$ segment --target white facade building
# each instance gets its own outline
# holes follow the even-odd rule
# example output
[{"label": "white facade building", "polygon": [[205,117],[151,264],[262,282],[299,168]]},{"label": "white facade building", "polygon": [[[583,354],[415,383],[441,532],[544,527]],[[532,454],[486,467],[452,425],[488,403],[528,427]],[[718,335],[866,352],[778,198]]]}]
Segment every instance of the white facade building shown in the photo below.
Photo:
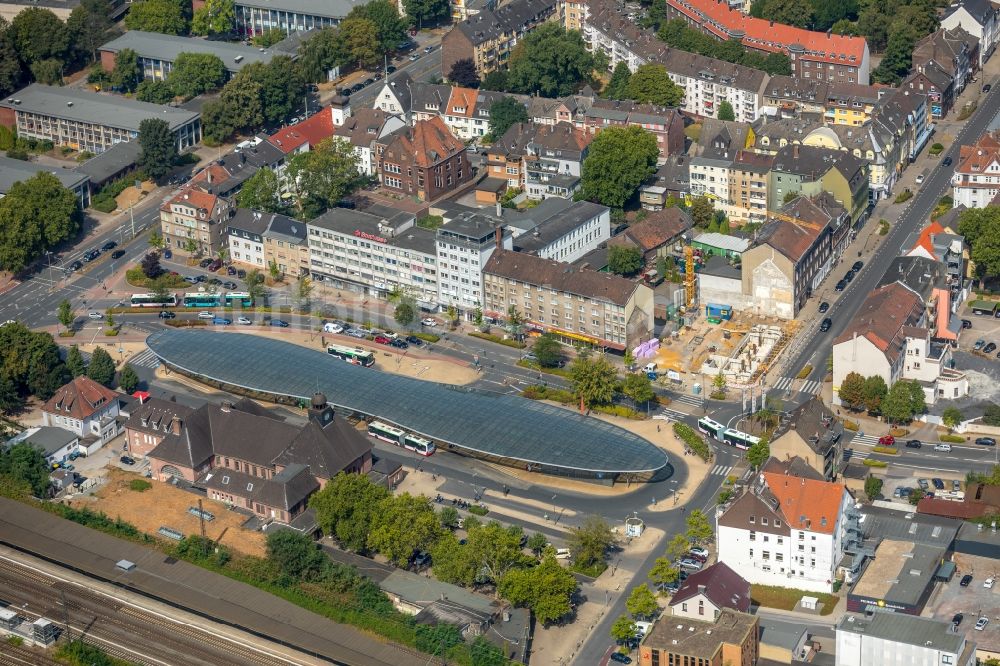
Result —
[{"label": "white facade building", "polygon": [[257,211],[253,211],[246,209],[238,209],[235,216],[229,219],[226,225],[226,235],[229,258],[234,262],[258,269],[266,268],[263,233],[266,229],[270,216]]},{"label": "white facade building", "polygon": [[[917,666],[971,666],[976,663],[976,645],[967,641],[964,630],[957,632],[949,621],[878,610],[869,617],[853,614],[844,615],[836,627],[836,666],[870,666],[874,664]],[[969,617],[966,622],[975,622],[977,618]]]},{"label": "white facade building", "polygon": [[[508,250],[513,249],[512,238],[496,225],[493,218],[479,213],[462,212],[452,217],[445,217],[445,222],[436,232],[436,248],[438,272],[438,303],[444,307],[452,305],[470,317],[475,308],[483,306],[483,288],[482,271],[487,261],[498,246]],[[497,235],[501,234],[499,242]]]},{"label": "white facade building", "polygon": [[940,22],[940,27],[951,30],[960,27],[979,40],[979,60],[977,69],[982,67],[995,49],[1000,32],[1000,10],[989,0],[958,0],[949,7]]},{"label": "white facade building", "polygon": [[527,215],[538,222],[537,226],[515,236],[513,244],[516,249],[544,258],[569,263],[576,261],[608,240],[611,235],[610,209],[604,206],[585,201],[575,202],[559,198],[549,198],[534,208],[527,211]]},{"label": "white facade building", "polygon": [[43,407],[43,425],[61,428],[69,431],[84,439],[93,438],[102,444],[116,437],[119,431],[116,418],[120,412],[119,394],[84,376],[80,376],[60,387]]},{"label": "white facade building", "polygon": [[976,143],[970,146],[961,146],[959,156],[951,182],[953,189],[953,207],[964,206],[968,208],[987,208],[1000,193],[1000,133],[990,132],[980,137]]},{"label": "white facade building", "polygon": [[830,592],[843,556],[846,537],[847,512],[853,506],[853,498],[842,484],[764,472],[753,487],[717,512],[718,558],[752,584],[765,584],[818,592]]}]

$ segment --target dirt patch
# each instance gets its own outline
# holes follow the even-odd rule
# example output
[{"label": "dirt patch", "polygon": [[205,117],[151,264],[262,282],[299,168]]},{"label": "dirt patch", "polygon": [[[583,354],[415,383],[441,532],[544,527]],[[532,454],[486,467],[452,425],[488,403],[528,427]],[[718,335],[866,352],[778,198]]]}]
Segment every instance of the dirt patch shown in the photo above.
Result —
[{"label": "dirt patch", "polygon": [[[109,471],[107,484],[97,492],[93,501],[73,501],[71,505],[81,508],[85,507],[102,511],[113,518],[119,518],[133,524],[142,531],[155,536],[160,527],[165,526],[187,535],[198,534],[200,530],[199,520],[188,512],[189,507],[197,507],[198,496],[165,483],[150,478],[151,488],[140,493],[129,489],[130,481],[143,477],[113,467]],[[225,531],[222,543],[231,549],[249,555],[263,556],[265,552],[264,534],[243,529],[239,526],[245,519],[244,515],[228,510],[223,503],[203,498],[203,509],[216,517],[206,524],[206,535],[215,540]]]}]

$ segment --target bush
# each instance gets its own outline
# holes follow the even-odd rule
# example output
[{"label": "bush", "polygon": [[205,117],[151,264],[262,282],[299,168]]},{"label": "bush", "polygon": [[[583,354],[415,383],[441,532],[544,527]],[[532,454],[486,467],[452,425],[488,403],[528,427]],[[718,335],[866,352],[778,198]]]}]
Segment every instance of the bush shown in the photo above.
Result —
[{"label": "bush", "polygon": [[877,468],[884,468],[888,466],[888,462],[870,459],[866,459],[862,462],[865,466]]},{"label": "bush", "polygon": [[895,203],[899,204],[907,201],[913,197],[913,192],[909,189],[905,189],[899,193],[895,199]]},{"label": "bush", "polygon": [[439,335],[428,333],[417,332],[412,335],[426,342],[433,343],[437,343],[441,339]]},{"label": "bush", "polygon": [[894,455],[898,455],[899,451],[896,447],[875,446],[873,448],[873,452]]},{"label": "bush", "polygon": [[93,196],[91,200],[91,208],[103,213],[113,213],[117,208],[117,201],[112,197],[104,196],[100,193]]},{"label": "bush", "polygon": [[539,385],[532,385],[525,388],[522,392],[523,397],[534,400],[550,400],[564,404],[577,404],[577,398],[572,392],[567,390]]},{"label": "bush", "polygon": [[802,380],[807,378],[811,374],[813,369],[811,365],[808,364],[802,368],[797,375],[796,378]]},{"label": "bush", "polygon": [[890,227],[890,223],[884,219],[879,219],[879,235],[884,236],[888,234]]},{"label": "bush", "polygon": [[711,449],[701,436],[695,430],[685,423],[679,422],[674,422],[673,427],[674,434],[693,452],[705,461],[711,459]]},{"label": "bush", "polygon": [[848,430],[855,432],[859,431],[859,423],[846,419],[843,422],[843,427]]},{"label": "bush", "polygon": [[620,405],[595,405],[591,407],[592,411],[620,417],[635,420],[644,420],[646,415],[626,406]]},{"label": "bush", "polygon": [[942,442],[951,443],[956,443],[960,444],[965,442],[965,438],[959,435],[948,434],[944,434],[939,436],[939,440]]},{"label": "bush", "polygon": [[[145,276],[141,267],[137,266],[126,270],[126,281],[129,285],[140,288],[152,289],[153,285],[153,281]],[[156,278],[164,282],[164,286],[168,289],[182,289],[189,286],[180,275],[173,275],[166,273]]]},{"label": "bush", "polygon": [[144,492],[152,488],[152,483],[144,479],[134,479],[130,481],[129,487],[133,491],[140,492]]},{"label": "bush", "polygon": [[488,515],[489,511],[487,507],[479,505],[472,505],[468,508],[468,512],[474,515],[479,516],[483,516]]},{"label": "bush", "polygon": [[20,647],[24,644],[24,640],[22,637],[15,635],[11,635],[7,637],[6,642],[11,645],[15,647]]},{"label": "bush", "polygon": [[574,563],[570,565],[569,570],[591,578],[596,578],[602,574],[607,568],[607,563],[603,561],[598,561],[586,566],[582,564]]},{"label": "bush", "polygon": [[939,155],[944,150],[944,146],[940,143],[934,143],[929,149],[929,155],[934,156]]},{"label": "bush", "polygon": [[906,437],[909,433],[907,429],[899,427],[895,427],[890,429],[889,434],[896,438]]},{"label": "bush", "polygon": [[524,349],[526,344],[513,339],[505,339],[499,336],[485,333],[475,332],[470,332],[470,336],[515,348],[520,349]]}]

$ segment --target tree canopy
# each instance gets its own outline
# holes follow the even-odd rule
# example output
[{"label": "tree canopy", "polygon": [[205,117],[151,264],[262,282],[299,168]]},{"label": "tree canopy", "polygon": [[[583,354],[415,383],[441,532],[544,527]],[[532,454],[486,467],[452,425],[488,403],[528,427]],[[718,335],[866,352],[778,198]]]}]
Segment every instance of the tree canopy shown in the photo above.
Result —
[{"label": "tree canopy", "polygon": [[198,35],[213,35],[230,33],[235,27],[236,14],[234,0],[205,0],[203,6],[194,12],[191,25],[191,33]]},{"label": "tree canopy", "polygon": [[282,208],[279,193],[279,182],[276,173],[268,167],[264,167],[257,170],[244,184],[236,196],[238,206],[255,210],[273,213],[279,212]]},{"label": "tree canopy", "polygon": [[994,279],[1000,275],[1000,208],[993,206],[984,208],[973,208],[962,211],[959,216],[958,230],[966,239],[970,247],[970,257],[974,265],[974,274],[980,281],[982,287],[987,279]]},{"label": "tree canopy", "polygon": [[608,249],[608,270],[615,274],[627,277],[631,277],[640,271],[643,265],[643,256],[641,251],[637,248],[629,246],[619,245],[611,245]]},{"label": "tree canopy", "polygon": [[778,52],[765,55],[759,52],[749,50],[737,40],[720,41],[697,29],[691,27],[682,19],[674,19],[661,24],[658,34],[659,38],[673,48],[698,54],[762,70],[773,76],[778,75],[791,75],[791,61],[786,54]]},{"label": "tree canopy", "polygon": [[685,90],[673,82],[663,65],[652,63],[642,65],[630,76],[624,88],[625,97],[640,103],[651,103],[662,106],[677,107],[683,99]]},{"label": "tree canopy", "polygon": [[161,33],[171,35],[185,35],[188,31],[188,19],[184,14],[179,3],[172,0],[136,0],[131,5],[125,20],[126,26],[131,30],[138,30]]},{"label": "tree canopy", "polygon": [[475,64],[471,58],[464,58],[454,62],[448,73],[448,80],[459,86],[474,88],[478,88],[481,82]]},{"label": "tree canopy", "polygon": [[580,354],[573,362],[570,367],[571,380],[574,394],[587,406],[598,404],[606,404],[612,401],[617,383],[617,374],[614,367],[603,355],[594,356],[586,354]]},{"label": "tree canopy", "polygon": [[522,569],[513,569],[504,576],[498,587],[499,594],[516,606],[530,608],[539,622],[546,626],[566,616],[571,610],[571,600],[577,589],[577,583],[572,573],[560,565],[553,554],[549,552],[537,567]]},{"label": "tree canopy", "polygon": [[310,498],[310,506],[316,512],[317,522],[324,534],[334,537],[343,548],[357,552],[366,552],[368,548],[368,537],[372,524],[375,511],[380,502],[390,496],[388,490],[371,482],[366,475],[339,473]]},{"label": "tree canopy", "polygon": [[586,49],[581,34],[576,31],[566,31],[558,22],[547,22],[529,33],[517,44],[511,57],[507,79],[508,85],[512,91],[527,94],[536,94],[548,97],[561,97],[575,92],[581,85],[590,80],[594,69],[594,58]]},{"label": "tree canopy", "polygon": [[21,442],[9,447],[0,447],[0,476],[5,476],[17,481],[24,482],[30,485],[33,494],[37,497],[45,497],[49,484],[49,467],[42,452],[34,446],[25,442]]},{"label": "tree canopy", "polygon": [[168,123],[160,118],[148,118],[141,121],[139,127],[139,135],[140,155],[137,163],[148,177],[157,180],[169,173],[177,158],[177,151],[176,142]]},{"label": "tree canopy", "polygon": [[297,198],[299,209],[303,216],[310,219],[330,208],[354,190],[360,183],[358,168],[358,157],[350,143],[340,140],[326,139],[309,151],[295,155],[290,161],[287,167],[288,174]]},{"label": "tree canopy", "polygon": [[405,566],[412,555],[417,552],[426,552],[441,535],[441,528],[436,515],[425,497],[403,494],[387,497],[377,503],[371,524],[371,531],[368,536],[368,546],[384,555],[399,566]]},{"label": "tree canopy", "polygon": [[631,76],[631,71],[626,61],[620,61],[615,67],[608,83],[603,92],[603,97],[610,99],[617,100],[626,99],[626,92],[628,83]]},{"label": "tree canopy", "polygon": [[434,24],[447,18],[450,12],[450,5],[448,0],[404,0],[404,7],[407,15],[411,20],[417,24],[418,28],[422,28],[424,24]]},{"label": "tree canopy", "polygon": [[526,107],[514,97],[504,97],[490,106],[489,133],[494,140],[500,139],[512,125],[529,121]]},{"label": "tree canopy", "polygon": [[226,83],[227,73],[225,65],[218,56],[208,53],[184,53],[178,54],[167,80],[175,95],[190,98],[221,88]]},{"label": "tree canopy", "polygon": [[610,127],[599,132],[591,143],[588,155],[583,162],[581,178],[581,190],[583,198],[614,208],[622,208],[635,193],[640,185],[655,171],[659,150],[655,136],[641,127],[629,126],[625,127]]},{"label": "tree canopy", "polygon": [[96,382],[109,387],[113,384],[116,371],[114,361],[108,353],[103,347],[96,347],[91,355],[90,362],[87,368],[87,376]]},{"label": "tree canopy", "polygon": [[82,215],[76,195],[62,185],[52,173],[41,172],[25,180],[14,183],[0,202],[0,265],[5,270],[18,274],[34,261],[43,256],[44,252],[65,241],[76,236],[81,226]]}]

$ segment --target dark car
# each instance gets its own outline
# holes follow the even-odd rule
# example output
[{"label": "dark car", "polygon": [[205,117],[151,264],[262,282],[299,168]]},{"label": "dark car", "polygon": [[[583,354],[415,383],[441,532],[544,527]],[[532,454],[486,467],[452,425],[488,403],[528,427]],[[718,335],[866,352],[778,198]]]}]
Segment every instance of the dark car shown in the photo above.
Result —
[{"label": "dark car", "polygon": [[818,312],[820,313],[824,313],[828,311],[830,307],[829,303],[827,302],[823,302],[819,305]]},{"label": "dark car", "polygon": [[112,260],[115,260],[120,258],[126,254],[126,252],[122,250],[116,250],[110,255]]},{"label": "dark car", "polygon": [[135,465],[135,460],[131,457],[126,455],[120,456],[120,462],[125,465]]},{"label": "dark car", "polygon": [[355,93],[360,91],[365,87],[361,84],[356,84],[350,88],[351,93]]},{"label": "dark car", "polygon": [[993,352],[997,348],[997,344],[990,342],[992,343],[988,343],[983,349],[983,352],[988,354]]},{"label": "dark car", "polygon": [[161,319],[172,319],[176,318],[176,313],[164,310],[159,313],[158,317]]},{"label": "dark car", "polygon": [[859,260],[853,264],[852,269],[856,272],[860,271],[861,269],[864,265],[863,261]]},{"label": "dark car", "polygon": [[390,346],[399,349],[408,349],[409,345],[405,340],[399,339],[395,339],[390,342]]},{"label": "dark car", "polygon": [[100,256],[102,250],[94,249],[84,254],[83,258],[85,262],[90,262],[94,260]]},{"label": "dark car", "polygon": [[206,281],[206,276],[202,275],[195,275],[197,276],[193,276],[195,284],[196,283],[202,283]]},{"label": "dark car", "polygon": [[953,162],[952,158],[950,157],[945,157],[942,163],[945,166],[950,166]]},{"label": "dark car", "polygon": [[222,280],[216,277],[213,277],[206,280],[207,284],[215,286],[218,286],[223,284]]},{"label": "dark car", "polygon": [[406,337],[406,342],[415,346],[420,347],[425,343],[421,339],[411,335]]},{"label": "dark car", "polygon": [[116,241],[110,240],[102,246],[102,251],[108,251],[114,249],[118,245]]},{"label": "dark car", "polygon": [[245,279],[247,274],[245,270],[241,269],[238,269],[236,274],[237,274],[238,279]]},{"label": "dark car", "polygon": [[345,98],[349,98],[351,96],[352,92],[350,88],[344,87],[346,88],[341,88],[336,91],[337,95]]},{"label": "dark car", "polygon": [[823,332],[830,330],[833,321],[829,318],[824,318],[820,326],[820,331]]},{"label": "dark car", "polygon": [[227,274],[230,276],[236,276],[237,274],[237,270],[236,268],[232,266],[228,266],[227,269]]},{"label": "dark car", "polygon": [[233,290],[237,289],[238,285],[234,282],[230,281],[226,281],[222,283],[222,285],[225,289],[232,290]]},{"label": "dark car", "polygon": [[835,286],[835,291],[840,292],[844,291],[846,289],[847,283],[845,280],[840,280]]},{"label": "dark car", "polygon": [[82,262],[78,261],[75,261],[70,264],[69,269],[71,271],[76,271],[81,270],[83,266]]},{"label": "dark car", "polygon": [[960,581],[960,586],[964,587],[968,587],[973,580],[973,576],[970,574],[965,574]]},{"label": "dark car", "polygon": [[937,490],[944,490],[945,485],[942,479],[938,478],[932,478],[932,482],[934,486]]},{"label": "dark car", "polygon": [[363,85],[367,87],[367,86],[372,85],[375,81],[375,79],[371,78],[367,78],[369,79],[364,80]]},{"label": "dark car", "polygon": [[269,325],[284,328],[291,326],[289,323],[279,319],[272,319]]},{"label": "dark car", "polygon": [[996,446],[996,439],[989,437],[980,437],[975,440],[976,445],[989,446]]},{"label": "dark car", "polygon": [[843,279],[848,283],[852,281],[856,274],[854,270],[853,269],[848,271],[845,275]]},{"label": "dark car", "polygon": [[206,258],[199,262],[199,267],[202,268],[206,268],[213,263],[214,259],[210,258]]},{"label": "dark car", "polygon": [[613,652],[610,657],[610,660],[618,663],[625,664],[631,664],[633,660],[629,656],[619,652]]},{"label": "dark car", "polygon": [[391,74],[398,70],[397,69],[396,67],[392,65],[388,65],[386,69],[387,74]]},{"label": "dark car", "polygon": [[906,441],[905,446],[908,448],[916,448],[918,449],[922,447],[922,443],[920,440],[913,439]]},{"label": "dark car", "polygon": [[218,271],[222,267],[223,263],[221,259],[214,259],[207,267],[209,271],[213,272]]},{"label": "dark car", "polygon": [[971,329],[972,327],[972,321],[967,319],[962,319],[962,328],[965,329]]},{"label": "dark car", "polygon": [[951,620],[953,625],[957,628],[962,622],[964,618],[962,613],[956,613]]}]

